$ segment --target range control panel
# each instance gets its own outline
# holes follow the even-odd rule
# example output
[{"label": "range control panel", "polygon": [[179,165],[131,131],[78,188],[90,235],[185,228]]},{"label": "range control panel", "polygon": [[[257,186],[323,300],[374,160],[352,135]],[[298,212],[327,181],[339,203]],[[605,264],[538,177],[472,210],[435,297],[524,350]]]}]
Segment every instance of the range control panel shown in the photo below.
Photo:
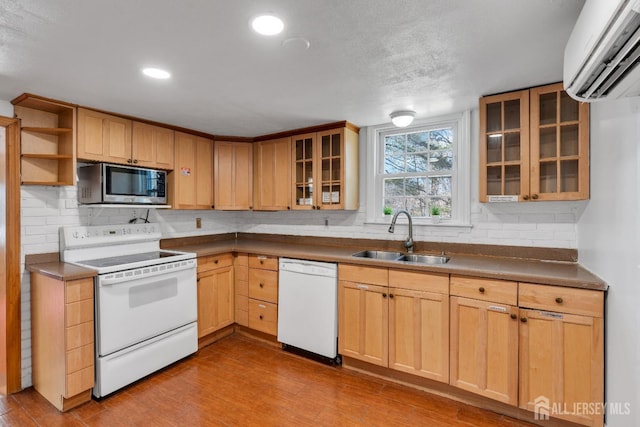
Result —
[{"label": "range control panel", "polygon": [[161,237],[160,225],[156,223],[148,223],[146,224],[130,224],[116,225],[94,226],[82,226],[66,227],[60,228],[60,249],[63,250],[73,248],[115,245],[130,242],[137,242],[159,240]]}]

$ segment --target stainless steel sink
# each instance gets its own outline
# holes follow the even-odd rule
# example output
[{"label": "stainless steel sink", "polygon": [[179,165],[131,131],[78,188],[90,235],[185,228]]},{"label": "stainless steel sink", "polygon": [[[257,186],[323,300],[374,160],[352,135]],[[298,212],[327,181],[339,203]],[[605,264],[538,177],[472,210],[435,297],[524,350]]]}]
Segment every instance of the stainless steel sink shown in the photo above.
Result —
[{"label": "stainless steel sink", "polygon": [[443,256],[424,255],[414,254],[403,254],[400,252],[374,250],[366,250],[354,254],[351,256],[365,258],[386,260],[397,261],[420,264],[433,265],[444,264],[448,262],[450,258]]},{"label": "stainless steel sink", "polygon": [[373,259],[392,260],[396,260],[402,256],[402,253],[398,252],[389,251],[366,250],[351,255],[355,257],[360,257]]},{"label": "stainless steel sink", "polygon": [[407,254],[397,258],[397,261],[401,261],[413,263],[432,265],[443,264],[447,263],[450,259],[449,257],[441,256],[424,255],[412,254]]}]

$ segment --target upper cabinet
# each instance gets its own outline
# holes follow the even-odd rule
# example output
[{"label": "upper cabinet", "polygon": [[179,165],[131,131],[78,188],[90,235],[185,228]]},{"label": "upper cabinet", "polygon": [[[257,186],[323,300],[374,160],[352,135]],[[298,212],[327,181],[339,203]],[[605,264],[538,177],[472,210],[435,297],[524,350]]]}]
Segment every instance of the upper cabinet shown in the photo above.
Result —
[{"label": "upper cabinet", "polygon": [[169,170],[173,170],[174,166],[174,130],[133,121],[132,130],[132,148],[131,155],[132,163],[137,166]]},{"label": "upper cabinet", "polygon": [[170,203],[174,209],[213,209],[213,140],[186,133],[175,132],[175,168],[169,175],[169,195]]},{"label": "upper cabinet", "polygon": [[292,209],[342,209],[353,210],[358,208],[358,133],[350,127],[345,127],[336,129],[293,136],[291,144],[292,204]]},{"label": "upper cabinet", "polygon": [[480,202],[507,201],[581,200],[589,198],[589,105],[572,100],[564,91],[561,83],[515,92],[480,98]]},{"label": "upper cabinet", "polygon": [[253,144],[245,142],[216,141],[214,148],[214,205],[216,210],[251,210],[253,206]]},{"label": "upper cabinet", "polygon": [[78,108],[78,136],[77,155],[78,159],[123,164],[132,164],[131,156],[132,124],[131,120],[126,119],[82,108]]},{"label": "upper cabinet", "polygon": [[254,143],[254,210],[286,210],[291,209],[291,193],[290,189],[291,177],[291,137],[283,137]]},{"label": "upper cabinet", "polygon": [[76,159],[75,154],[75,145],[76,109],[73,105],[28,94],[24,94],[13,100],[15,116],[21,120],[21,184],[50,185],[74,185]]},{"label": "upper cabinet", "polygon": [[77,155],[79,159],[113,163],[144,167],[172,170],[174,165],[174,131],[166,128],[150,125],[95,111],[82,108],[78,108],[78,140]]}]

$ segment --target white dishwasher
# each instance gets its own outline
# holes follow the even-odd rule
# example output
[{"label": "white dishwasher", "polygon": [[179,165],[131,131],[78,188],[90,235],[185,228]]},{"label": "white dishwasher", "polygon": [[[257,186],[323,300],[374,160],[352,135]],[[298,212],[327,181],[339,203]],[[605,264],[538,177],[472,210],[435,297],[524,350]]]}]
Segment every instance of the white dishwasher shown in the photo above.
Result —
[{"label": "white dishwasher", "polygon": [[337,353],[337,333],[338,329],[337,296],[337,264],[301,260],[280,258],[279,263],[278,332],[277,339],[282,343],[284,348],[290,346],[331,359],[335,362],[340,363]]}]

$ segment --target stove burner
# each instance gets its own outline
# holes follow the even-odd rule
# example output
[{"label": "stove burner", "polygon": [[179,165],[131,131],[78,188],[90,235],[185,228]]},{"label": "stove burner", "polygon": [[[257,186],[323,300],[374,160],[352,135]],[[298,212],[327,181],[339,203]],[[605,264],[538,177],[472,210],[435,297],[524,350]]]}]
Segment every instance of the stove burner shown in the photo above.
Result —
[{"label": "stove burner", "polygon": [[137,262],[151,261],[171,257],[176,257],[175,253],[160,251],[156,251],[152,252],[149,252],[137,254],[125,255],[80,261],[82,264],[91,267],[98,268],[102,268],[129,264]]}]

